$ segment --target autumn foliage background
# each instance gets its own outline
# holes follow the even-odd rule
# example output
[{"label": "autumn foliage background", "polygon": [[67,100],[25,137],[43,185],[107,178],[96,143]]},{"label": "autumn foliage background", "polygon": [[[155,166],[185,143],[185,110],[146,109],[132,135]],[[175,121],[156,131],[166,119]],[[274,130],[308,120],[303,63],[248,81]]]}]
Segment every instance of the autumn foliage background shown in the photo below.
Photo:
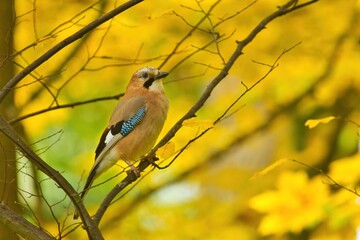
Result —
[{"label": "autumn foliage background", "polygon": [[[100,229],[107,239],[354,239],[360,225],[360,200],[356,188],[360,179],[359,131],[360,121],[360,25],[359,20],[360,2],[355,0],[322,0],[273,21],[245,48],[244,52],[195,117],[186,121],[173,139],[158,152],[160,166],[172,165],[162,170],[149,168],[136,183],[128,187],[108,210],[100,224]],[[170,100],[170,110],[161,138],[171,127],[197,100],[212,78],[217,75],[235,49],[237,40],[242,40],[265,17],[275,11],[284,1],[190,0],[172,1],[149,0],[141,3],[99,27],[75,43],[65,48],[22,80],[13,91],[17,116],[9,120],[13,125],[21,124],[24,137],[31,146],[47,163],[58,171],[77,189],[81,189],[93,162],[96,145],[111,112],[116,103],[116,99],[101,100],[73,107],[52,110],[23,119],[17,118],[51,107],[121,94],[135,70],[150,65],[171,73],[165,80],[166,92]],[[48,1],[44,0],[24,1],[15,1],[14,50],[17,55],[13,58],[17,73],[57,43],[122,2],[112,1]],[[72,221],[73,206],[63,192],[46,176],[38,171],[34,177],[29,161],[17,154],[19,204],[24,217],[58,238],[71,239],[85,239],[85,232],[76,221]],[[119,165],[97,180],[100,185],[90,191],[84,204],[92,215],[110,189],[124,177],[124,163]],[[210,8],[212,13],[185,39],[167,62],[163,64],[166,58]],[[192,143],[171,163],[173,158],[185,144],[208,128],[212,128]],[[232,103],[236,103],[217,124],[212,125]],[[236,102],[237,98],[260,80],[258,84]]]}]

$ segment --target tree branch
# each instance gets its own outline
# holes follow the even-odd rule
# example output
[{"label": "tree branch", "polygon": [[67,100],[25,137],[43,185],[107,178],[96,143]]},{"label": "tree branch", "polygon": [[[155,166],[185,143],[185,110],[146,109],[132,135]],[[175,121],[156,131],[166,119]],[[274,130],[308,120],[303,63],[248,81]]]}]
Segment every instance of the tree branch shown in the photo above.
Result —
[{"label": "tree branch", "polygon": [[351,189],[341,184],[340,184],[328,174],[323,171],[323,170],[312,166],[300,161],[295,159],[292,159],[290,160],[296,163],[306,167],[317,172],[318,173],[322,175],[330,181],[329,185],[332,186],[337,187],[341,189],[343,189],[351,193],[352,193],[357,196],[360,197],[360,195],[357,190],[356,187],[353,189]]},{"label": "tree branch", "polygon": [[[355,9],[349,25],[344,32],[340,34],[331,53],[328,61],[322,73],[314,80],[312,85],[308,89],[285,105],[276,110],[273,111],[264,122],[249,132],[236,138],[228,145],[223,149],[231,149],[238,146],[256,134],[270,128],[274,122],[275,119],[289,111],[293,111],[296,106],[318,86],[331,76],[334,71],[339,60],[338,55],[345,41],[353,31],[356,26],[358,16]],[[112,225],[117,223],[117,219],[121,219],[128,215],[128,214],[142,202],[146,200],[149,196],[165,187],[180,181],[197,172],[198,172],[215,163],[227,153],[223,150],[219,150],[212,153],[205,161],[186,170],[165,183],[152,189],[142,192],[125,208],[115,216],[108,219],[107,218],[102,231],[115,226]],[[335,181],[330,176],[330,181],[336,186],[343,187]],[[358,124],[350,120],[346,120],[358,127],[360,127]],[[323,170],[317,169],[315,170],[321,174],[324,174]],[[350,189],[350,192],[357,194],[356,190]],[[292,159],[298,163],[304,165],[303,163]],[[349,190],[346,187],[345,190]]]},{"label": "tree branch", "polygon": [[78,194],[75,190],[61,174],[55,170],[45,162],[29,148],[27,144],[23,141],[12,127],[8,124],[4,118],[0,114],[0,131],[5,134],[8,138],[16,144],[23,155],[33,163],[37,168],[43,172],[57,183],[64,191],[70,199],[76,208],[79,210],[81,218],[84,223],[89,239],[103,239],[101,232],[91,219],[82,202]]},{"label": "tree branch", "polygon": [[[197,112],[204,104],[218,84],[226,77],[238,58],[242,55],[243,50],[266,26],[268,24],[275,19],[302,7],[317,2],[317,0],[312,0],[294,7],[296,0],[291,0],[278,8],[278,10],[266,17],[254,28],[246,38],[241,41],[237,41],[237,46],[233,53],[218,75],[211,81],[193,107],[181,118],[177,122],[160,141],[148,154],[149,158],[154,161],[156,159],[155,154],[158,149],[163,146],[174,137],[177,132],[181,127],[184,121],[195,116]],[[94,220],[98,225],[106,210],[118,193],[131,183],[136,180],[135,174],[131,172],[118,184],[117,184],[105,198],[101,204],[94,217]],[[144,171],[150,164],[150,161],[142,160],[137,167],[140,171]]]},{"label": "tree branch", "polygon": [[[209,9],[207,13],[199,20],[183,38],[179,41],[171,52],[162,63],[158,66],[159,69],[163,67],[177,51],[178,49],[185,41],[187,39],[192,35],[195,30],[197,30],[201,23],[206,20],[207,17],[220,1],[216,1]],[[177,15],[175,12],[173,13],[176,15]]]},{"label": "tree branch", "polygon": [[9,227],[13,232],[15,232],[20,235],[23,239],[34,240],[53,240],[54,238],[41,229],[35,226],[26,220],[22,217],[18,215],[11,210],[5,205],[1,203],[0,204],[0,223],[1,223],[5,226]]},{"label": "tree branch", "polygon": [[[40,87],[32,93],[27,102],[28,103],[37,98],[43,91],[43,90],[47,88],[47,85],[50,85],[57,81],[61,75],[59,74],[62,70],[70,61],[72,59],[77,55],[84,46],[86,46],[86,42],[93,32],[91,31],[83,37],[81,39],[78,43],[71,51],[68,55],[63,58],[62,62],[60,62],[56,68],[49,74],[49,77],[44,79],[44,83],[41,82],[43,87]],[[90,6],[76,15],[77,17],[81,14],[85,14],[86,11],[92,8],[97,4],[101,2],[100,8],[96,17],[96,18],[100,17],[106,7],[108,2],[106,1],[101,1],[101,0],[94,3]],[[25,107],[26,109],[27,104],[24,104],[24,105],[20,107],[19,112],[21,112]],[[54,33],[55,29],[54,29],[46,36],[50,36]],[[51,95],[51,90],[50,92],[48,88],[47,90]],[[74,17],[69,21],[71,22],[75,17]],[[37,42],[36,41],[35,45],[39,43]],[[56,29],[60,27],[59,25]],[[55,96],[53,96],[54,98],[55,100]]]},{"label": "tree branch", "polygon": [[9,124],[13,124],[23,120],[40,114],[59,109],[69,108],[73,108],[77,106],[83,105],[100,101],[111,100],[117,100],[125,94],[123,93],[119,93],[121,94],[112,95],[114,96],[100,97],[83,101],[76,102],[65,104],[61,104],[51,107],[37,111],[12,119],[8,121]]},{"label": "tree branch", "polygon": [[128,9],[143,1],[144,0],[131,0],[116,8],[99,18],[95,20],[64,40],[59,43],[45,53],[8,81],[6,85],[0,90],[0,103],[2,102],[10,90],[26,76],[54,55],[65,47],[72,43],[81,38],[86,34],[100,25]]},{"label": "tree branch", "polygon": [[[190,118],[194,117],[197,111],[203,106],[206,101],[210,96],[215,87],[226,77],[229,71],[232,67],[236,61],[242,54],[243,50],[265,27],[269,23],[273,20],[286,14],[292,11],[295,8],[290,8],[293,4],[295,0],[292,0],[287,3],[279,8],[278,10],[267,17],[260,22],[250,33],[245,39],[241,41],[237,41],[237,46],[234,52],[218,75],[212,80],[194,106],[176,123],[156,146],[149,153],[152,157],[158,149],[166,144],[170,140],[174,137],[177,131],[181,128],[183,121]],[[316,0],[312,0],[311,3],[318,1]],[[297,10],[300,6],[298,4]],[[308,4],[307,2],[303,4]]]}]

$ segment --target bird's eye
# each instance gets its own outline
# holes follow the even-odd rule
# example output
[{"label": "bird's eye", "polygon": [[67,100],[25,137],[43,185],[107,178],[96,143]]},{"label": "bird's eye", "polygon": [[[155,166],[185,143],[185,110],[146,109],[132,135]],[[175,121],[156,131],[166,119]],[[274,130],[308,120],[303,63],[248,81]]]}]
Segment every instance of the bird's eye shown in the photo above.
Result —
[{"label": "bird's eye", "polygon": [[142,78],[147,79],[149,75],[147,74],[149,73],[145,72],[142,74]]}]

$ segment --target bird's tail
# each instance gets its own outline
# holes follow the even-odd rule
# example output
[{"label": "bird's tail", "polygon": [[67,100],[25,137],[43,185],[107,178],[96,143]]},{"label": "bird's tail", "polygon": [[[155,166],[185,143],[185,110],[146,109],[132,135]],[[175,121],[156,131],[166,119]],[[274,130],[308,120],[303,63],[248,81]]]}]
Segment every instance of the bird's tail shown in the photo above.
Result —
[{"label": "bird's tail", "polygon": [[[82,192],[81,193],[80,195],[82,202],[85,197],[87,193],[95,179],[95,171],[91,171],[91,172],[87,180]],[[73,218],[74,220],[78,219],[79,216],[79,212],[76,210],[75,210]]]}]

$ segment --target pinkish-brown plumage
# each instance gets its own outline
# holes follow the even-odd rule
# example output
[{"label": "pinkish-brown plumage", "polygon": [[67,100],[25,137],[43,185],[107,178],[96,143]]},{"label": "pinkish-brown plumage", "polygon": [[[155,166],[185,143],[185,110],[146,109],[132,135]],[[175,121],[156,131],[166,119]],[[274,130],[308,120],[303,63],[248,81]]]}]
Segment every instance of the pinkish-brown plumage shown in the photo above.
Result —
[{"label": "pinkish-brown plumage", "polygon": [[[111,116],[107,127],[101,137],[96,153],[95,161],[81,195],[83,199],[96,177],[106,171],[120,160],[123,160],[129,163],[140,160],[140,158],[148,153],[154,145],[161,131],[165,121],[168,110],[168,100],[165,94],[161,79],[168,74],[151,67],[146,67],[137,71],[132,77],[123,96],[115,108]],[[75,212],[74,219],[78,217]]]}]

